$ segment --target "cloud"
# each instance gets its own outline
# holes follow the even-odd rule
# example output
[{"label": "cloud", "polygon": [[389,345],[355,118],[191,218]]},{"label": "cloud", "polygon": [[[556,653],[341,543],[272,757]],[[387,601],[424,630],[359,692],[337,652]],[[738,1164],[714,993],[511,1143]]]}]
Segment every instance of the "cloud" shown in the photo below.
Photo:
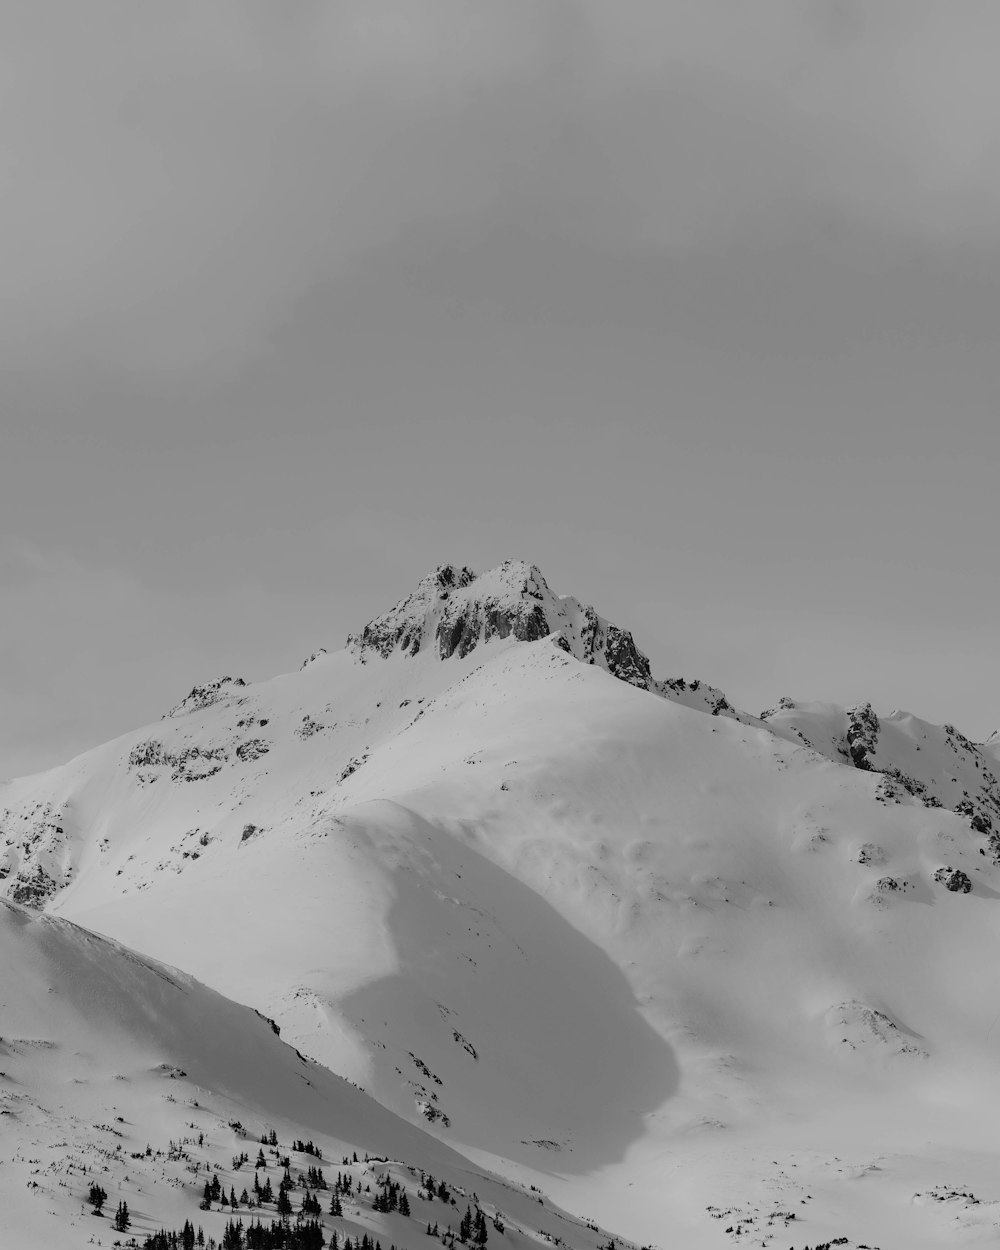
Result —
[{"label": "cloud", "polygon": [[931,243],[994,239],[1000,162],[996,161],[1000,94],[991,54],[1000,35],[1000,10],[974,0],[944,6],[915,0],[735,3],[716,0],[481,0],[348,0],[290,5],[178,2],[161,9],[104,1],[92,5],[8,3],[0,17],[5,88],[0,120],[2,201],[0,331],[12,363],[23,369],[104,365],[145,372],[237,367],[248,353],[261,353],[303,293],[427,221],[474,220],[579,237],[593,248],[709,249],[805,214],[908,233]]}]

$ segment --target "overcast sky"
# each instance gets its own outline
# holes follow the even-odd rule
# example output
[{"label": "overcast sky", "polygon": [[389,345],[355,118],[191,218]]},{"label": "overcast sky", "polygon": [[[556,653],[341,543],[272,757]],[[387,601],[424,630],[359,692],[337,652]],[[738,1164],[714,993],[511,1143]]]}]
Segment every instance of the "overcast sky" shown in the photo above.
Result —
[{"label": "overcast sky", "polygon": [[446,560],[484,569],[510,556],[536,561],[557,593],[575,593],[633,632],[661,675],[701,676],[753,712],[785,695],[901,707],[983,737],[1000,724],[1000,590],[996,570],[1000,419],[1000,4],[986,0],[293,0],[289,3],[0,0],[0,386],[0,777],[40,768],[157,717],[198,681],[227,673],[259,679],[290,668],[400,599],[424,572]]}]

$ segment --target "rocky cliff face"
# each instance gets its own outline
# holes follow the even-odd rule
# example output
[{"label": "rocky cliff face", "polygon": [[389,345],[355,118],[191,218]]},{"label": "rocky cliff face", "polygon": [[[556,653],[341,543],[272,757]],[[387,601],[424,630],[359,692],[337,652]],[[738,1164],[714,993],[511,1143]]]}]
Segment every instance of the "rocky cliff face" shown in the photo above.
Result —
[{"label": "rocky cliff face", "polygon": [[866,771],[873,769],[869,759],[877,750],[880,725],[877,717],[870,703],[866,703],[847,710],[849,723],[845,738],[847,751],[855,767]]},{"label": "rocky cliff face", "polygon": [[415,591],[390,611],[368,623],[362,631],[347,638],[347,647],[363,662],[377,656],[385,658],[397,651],[411,656],[430,649],[442,660],[455,656],[463,658],[479,646],[496,639],[512,638],[529,642],[552,636],[555,643],[580,661],[601,666],[619,679],[643,689],[651,689],[653,682],[648,659],[637,648],[631,634],[601,617],[594,608],[568,596],[555,596],[537,567],[522,561],[510,561],[479,576],[465,566],[443,565],[421,580]]}]

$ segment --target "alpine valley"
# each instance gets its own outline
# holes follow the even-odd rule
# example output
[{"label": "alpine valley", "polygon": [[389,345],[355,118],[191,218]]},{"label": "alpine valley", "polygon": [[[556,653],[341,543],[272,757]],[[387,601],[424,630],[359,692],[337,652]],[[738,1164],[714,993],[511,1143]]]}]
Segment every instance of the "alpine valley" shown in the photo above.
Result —
[{"label": "alpine valley", "polygon": [[484,574],[441,565],[393,609],[291,673],[258,684],[227,676],[198,686],[156,721],[52,770],[0,786],[0,1181],[5,1246],[40,1247],[188,1244],[320,1246],[416,1250],[442,1243],[501,1248],[828,1246],[898,1250],[997,1243],[1000,1219],[1000,739],[979,743],[911,714],[789,700],[751,716],[699,679],[655,677],[629,632],[573,598],[554,595],[536,566],[510,561]]}]

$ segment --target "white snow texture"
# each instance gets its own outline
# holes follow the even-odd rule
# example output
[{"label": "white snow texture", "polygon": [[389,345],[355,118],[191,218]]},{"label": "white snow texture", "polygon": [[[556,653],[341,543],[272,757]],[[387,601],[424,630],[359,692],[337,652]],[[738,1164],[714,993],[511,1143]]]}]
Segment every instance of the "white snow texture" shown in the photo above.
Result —
[{"label": "white snow texture", "polygon": [[[720,691],[696,679],[656,679],[630,635],[573,598],[555,596],[536,567],[514,560],[482,575],[444,565],[338,651],[318,651],[296,672],[256,684],[229,677],[201,684],[160,719],[49,772],[0,786],[0,1162],[5,1246],[105,1246],[191,1223],[221,1243],[227,1221],[277,1218],[274,1206],[199,1209],[205,1180],[217,1172],[225,1194],[252,1186],[259,1135],[277,1131],[268,1169],[275,1191],[294,1139],[316,1142],[329,1181],[351,1159],[352,1199],[337,1218],[321,1190],[323,1231],[413,1250],[481,1208],[493,1247],[643,1245],[665,1247],[866,1245],[884,1250],[988,1244],[1000,1237],[1000,1150],[995,1129],[1000,1049],[1000,742],[979,743],[910,715],[787,700],[758,717],[733,709]],[[411,1217],[372,1207],[383,1175],[408,1189]],[[427,1199],[421,1172],[446,1181],[458,1204]],[[86,1201],[94,1182],[109,1193],[102,1217]],[[111,1227],[120,1201],[132,1215],[127,1233]],[[317,1158],[291,1153],[293,1179]]]}]

